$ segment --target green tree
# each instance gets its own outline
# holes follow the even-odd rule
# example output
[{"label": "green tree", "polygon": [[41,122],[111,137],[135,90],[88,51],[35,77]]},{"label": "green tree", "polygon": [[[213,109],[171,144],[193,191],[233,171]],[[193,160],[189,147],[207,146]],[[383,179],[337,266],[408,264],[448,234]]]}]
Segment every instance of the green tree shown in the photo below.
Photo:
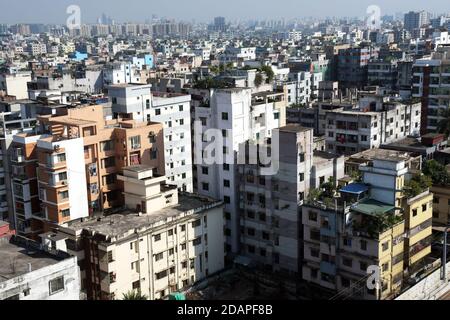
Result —
[{"label": "green tree", "polygon": [[257,74],[256,74],[254,82],[256,87],[262,86],[261,85],[263,82],[263,78],[261,74],[259,73]]},{"label": "green tree", "polygon": [[123,300],[148,300],[148,297],[144,294],[142,294],[140,290],[134,290],[130,291],[125,294],[123,294]]},{"label": "green tree", "polygon": [[262,66],[260,69],[261,71],[265,73],[267,77],[266,80],[267,83],[271,83],[273,81],[274,77],[274,73],[271,67],[269,66]]},{"label": "green tree", "polygon": [[424,163],[422,173],[431,178],[433,184],[438,185],[449,185],[450,183],[450,175],[446,167],[438,162],[434,160],[430,160]]},{"label": "green tree", "polygon": [[432,179],[428,176],[421,174],[415,174],[411,179],[411,180],[406,183],[405,182],[404,190],[405,196],[409,198],[415,197],[424,191],[432,186]]}]

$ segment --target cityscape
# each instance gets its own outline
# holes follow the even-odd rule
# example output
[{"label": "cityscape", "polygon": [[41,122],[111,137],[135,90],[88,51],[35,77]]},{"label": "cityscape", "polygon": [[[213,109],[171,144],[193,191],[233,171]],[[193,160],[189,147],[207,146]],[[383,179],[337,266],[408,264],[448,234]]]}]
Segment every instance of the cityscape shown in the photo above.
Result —
[{"label": "cityscape", "polygon": [[[285,1],[255,9],[242,5],[230,11],[211,1],[208,9],[195,15],[181,4],[177,9],[164,4],[158,10],[137,0],[128,4],[130,11],[123,12],[124,3],[81,4],[40,4],[35,15],[21,14],[26,3],[0,4],[0,177],[0,300],[91,300],[266,301],[240,314],[272,314],[271,300],[315,301],[370,300],[450,300],[450,259],[448,252],[450,217],[450,3],[432,0],[424,7],[405,2],[364,5],[348,0],[349,10],[321,1],[291,13]],[[177,313],[209,316],[211,309],[188,310],[188,303]]]}]

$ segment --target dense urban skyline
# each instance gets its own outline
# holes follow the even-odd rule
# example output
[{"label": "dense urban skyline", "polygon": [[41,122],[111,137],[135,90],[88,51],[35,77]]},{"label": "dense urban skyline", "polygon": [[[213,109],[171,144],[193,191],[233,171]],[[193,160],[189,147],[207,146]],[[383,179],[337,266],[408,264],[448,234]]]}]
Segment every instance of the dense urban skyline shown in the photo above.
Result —
[{"label": "dense urban skyline", "polygon": [[[195,3],[177,0],[175,2],[158,3],[157,6],[144,0],[135,0],[124,2],[113,2],[102,0],[94,1],[80,0],[76,1],[68,0],[57,1],[45,0],[37,2],[33,2],[22,0],[16,1],[6,0],[3,5],[9,9],[0,11],[0,23],[64,23],[67,17],[66,8],[70,5],[79,5],[82,13],[82,23],[94,23],[103,12],[119,22],[131,21],[138,22],[150,19],[152,15],[189,21],[194,20],[208,23],[215,16],[223,16],[230,20],[265,19],[288,19],[306,17],[324,18],[328,16],[347,17],[363,17],[366,13],[366,8],[370,5],[378,5],[381,9],[381,15],[424,9],[422,3],[415,4],[405,0],[397,1],[380,0],[375,2],[370,0],[359,1],[353,0],[347,0],[345,6],[329,6],[326,0],[311,1],[299,0],[279,0],[275,8],[256,0],[247,0],[245,7],[240,1],[234,0],[224,2],[214,1],[214,5],[209,0],[196,0]],[[437,13],[450,12],[450,5],[440,0],[431,0],[427,2],[426,10]],[[22,10],[26,4],[28,10]]]}]

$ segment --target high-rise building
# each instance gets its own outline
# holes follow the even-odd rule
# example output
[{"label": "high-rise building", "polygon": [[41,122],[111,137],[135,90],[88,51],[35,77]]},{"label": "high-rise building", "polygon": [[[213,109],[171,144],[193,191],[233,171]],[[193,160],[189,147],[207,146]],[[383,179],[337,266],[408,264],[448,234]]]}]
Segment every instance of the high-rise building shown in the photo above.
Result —
[{"label": "high-rise building", "polygon": [[412,97],[421,99],[422,107],[421,133],[424,134],[428,131],[432,132],[437,130],[439,123],[442,119],[441,110],[445,110],[449,108],[450,104],[450,48],[446,47],[439,47],[437,51],[428,57],[416,60],[413,65],[412,90]]},{"label": "high-rise building", "polygon": [[[201,92],[204,98],[193,102],[194,136],[194,159],[195,169],[194,173],[195,185],[199,193],[217,199],[223,199],[225,204],[225,213],[228,217],[225,227],[226,237],[226,248],[228,253],[235,253],[239,252],[240,239],[239,198],[236,159],[240,144],[248,140],[261,142],[272,136],[272,130],[286,124],[286,96],[284,92],[270,92],[254,93],[248,88],[232,88],[228,89],[211,89]],[[192,94],[197,95],[197,91],[193,89]],[[216,143],[211,143],[214,137]],[[211,148],[216,150],[212,153]]]},{"label": "high-rise building", "polygon": [[[291,124],[273,130],[273,142],[279,144],[279,148],[270,145],[264,146],[260,144],[259,149],[266,148],[271,148],[272,154],[279,153],[271,160],[278,162],[277,172],[270,174],[264,174],[265,166],[257,163],[257,154],[246,150],[250,159],[248,164],[238,165],[240,205],[239,216],[241,231],[241,242],[240,255],[250,258],[253,262],[269,268],[274,271],[282,271],[296,275],[300,275],[302,270],[302,256],[303,248],[301,221],[301,207],[303,203],[309,196],[310,190],[315,189],[330,181],[337,185],[339,179],[344,176],[344,158],[324,152],[313,150],[314,144],[313,129],[307,128],[295,124]],[[257,146],[250,143],[246,143],[241,147],[256,150]]]},{"label": "high-rise building", "polygon": [[175,94],[151,92],[151,85],[136,85],[132,84],[126,85],[121,85],[109,86],[109,93],[112,103],[112,111],[117,115],[133,119],[139,122],[144,123],[151,121],[161,123],[164,128],[164,147],[158,150],[165,159],[165,173],[168,180],[177,185],[180,190],[191,192],[193,191],[192,157],[191,144],[191,127],[190,106],[191,96],[183,94]]},{"label": "high-rise building", "polygon": [[415,29],[418,29],[427,24],[430,22],[430,15],[428,12],[424,11],[416,12],[410,11],[404,15],[404,28],[409,31],[411,32]]}]

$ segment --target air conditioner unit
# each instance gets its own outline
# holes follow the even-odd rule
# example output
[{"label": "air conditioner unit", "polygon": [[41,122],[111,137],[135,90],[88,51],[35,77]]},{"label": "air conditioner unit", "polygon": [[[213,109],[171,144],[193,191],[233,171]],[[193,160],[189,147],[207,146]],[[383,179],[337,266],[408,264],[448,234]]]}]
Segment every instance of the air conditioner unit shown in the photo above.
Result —
[{"label": "air conditioner unit", "polygon": [[63,185],[67,185],[68,184],[67,180],[62,180],[61,183]]}]

